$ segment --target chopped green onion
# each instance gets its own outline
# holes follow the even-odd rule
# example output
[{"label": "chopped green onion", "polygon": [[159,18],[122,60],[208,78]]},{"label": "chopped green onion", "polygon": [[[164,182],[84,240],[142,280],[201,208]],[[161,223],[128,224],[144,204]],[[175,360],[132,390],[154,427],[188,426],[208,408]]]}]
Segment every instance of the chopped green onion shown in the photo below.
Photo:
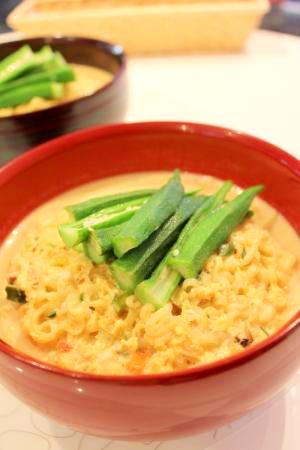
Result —
[{"label": "chopped green onion", "polygon": [[234,245],[232,241],[229,241],[231,242],[221,245],[219,252],[219,255],[224,257],[226,256],[230,256],[234,254],[235,253],[235,249]]},{"label": "chopped green onion", "polygon": [[260,326],[261,329],[265,335],[269,337],[270,335],[266,329],[264,327]]},{"label": "chopped green onion", "polygon": [[245,218],[245,219],[249,219],[253,217],[255,213],[254,212],[253,210],[249,210],[246,215]]},{"label": "chopped green onion", "polygon": [[112,303],[117,313],[119,313],[125,310],[126,308],[126,301],[128,294],[119,294],[113,299]]},{"label": "chopped green onion", "polygon": [[55,318],[57,314],[56,311],[54,311],[50,312],[47,316],[47,318],[52,319],[50,318]]},{"label": "chopped green onion", "polygon": [[19,289],[12,285],[8,285],[5,289],[7,299],[13,301],[23,304],[27,302],[25,291],[21,289]]}]

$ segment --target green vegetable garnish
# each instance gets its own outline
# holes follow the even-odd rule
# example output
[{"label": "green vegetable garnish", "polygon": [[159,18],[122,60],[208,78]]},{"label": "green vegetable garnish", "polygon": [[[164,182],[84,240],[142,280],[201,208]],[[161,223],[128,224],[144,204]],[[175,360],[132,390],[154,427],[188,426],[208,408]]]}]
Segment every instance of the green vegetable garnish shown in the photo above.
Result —
[{"label": "green vegetable garnish", "polygon": [[142,243],[169,218],[175,211],[182,199],[184,194],[183,187],[180,180],[180,173],[177,169],[173,175],[166,185],[165,185],[150,197],[148,201],[143,206],[122,228],[118,235],[113,240],[113,244],[114,252],[117,257],[120,257],[132,249],[137,247]]},{"label": "green vegetable garnish", "polygon": [[158,262],[162,259],[172,244],[177,238],[183,226],[200,205],[206,200],[202,197],[185,197],[180,204],[174,215],[170,217],[167,221],[142,244],[136,248],[127,253],[119,259],[115,260],[111,266],[112,273],[114,277],[121,289],[129,293],[133,292],[137,285],[149,275],[155,267]]},{"label": "green vegetable garnish", "polygon": [[268,332],[264,327],[260,326],[261,330],[263,331],[265,335],[269,337],[270,335]]},{"label": "green vegetable garnish", "polygon": [[28,45],[25,45],[10,55],[0,62],[0,108],[14,107],[28,102],[35,97],[39,97],[49,99],[58,99],[62,97],[64,93],[62,83],[74,80],[75,76],[74,72],[71,66],[67,64],[62,55],[58,52],[53,52],[50,46],[46,45],[34,53]]},{"label": "green vegetable garnish", "polygon": [[104,228],[96,230],[90,230],[90,234],[88,240],[84,244],[85,251],[88,256],[94,263],[99,264],[105,260],[104,255],[112,250],[112,241],[115,236],[119,233],[123,224],[119,224],[112,227]]},{"label": "green vegetable garnish", "polygon": [[125,310],[126,308],[126,302],[127,294],[121,294],[117,296],[116,296],[112,302],[113,305],[117,313],[119,313]]},{"label": "green vegetable garnish", "polygon": [[93,247],[88,247],[85,241],[83,244],[83,246],[85,255],[94,263],[97,264],[101,264],[107,261],[114,255],[112,254],[114,253],[110,252],[103,254],[99,254],[95,253]]},{"label": "green vegetable garnish", "polygon": [[217,193],[210,197],[204,198],[202,203],[199,206],[180,234],[176,242],[156,269],[150,278],[140,283],[137,287],[135,293],[141,303],[149,303],[158,309],[165,305],[170,299],[183,277],[175,270],[168,266],[168,260],[181,251],[183,244],[198,222],[204,217],[213,209],[221,205],[224,201],[226,195],[232,187],[232,182],[226,181]]},{"label": "green vegetable garnish", "polygon": [[195,278],[207,260],[216,249],[220,247],[229,237],[231,233],[240,223],[244,218],[255,196],[262,191],[264,187],[261,184],[247,189],[233,200],[227,203],[218,209],[214,210],[201,220],[198,223],[184,242],[181,251],[168,260],[168,265],[179,272],[185,278]]},{"label": "green vegetable garnish", "polygon": [[142,198],[150,197],[155,191],[153,190],[140,190],[138,191],[128,192],[121,194],[117,194],[94,198],[88,200],[74,205],[70,205],[65,208],[73,219],[78,220],[86,217],[92,214],[105,208],[111,207],[115,205],[122,204],[126,202]]},{"label": "green vegetable garnish", "polygon": [[[121,224],[110,227],[90,230],[89,238],[84,243],[85,253],[94,263],[99,264],[105,260],[104,255],[111,252],[113,247],[113,241],[114,237],[118,235],[124,225],[121,222]],[[185,197],[192,197],[195,193],[188,193]]]},{"label": "green vegetable garnish", "polygon": [[29,45],[25,45],[19,49],[5,58],[0,62],[0,84],[4,83],[15,78],[36,65],[36,59],[34,54]]},{"label": "green vegetable garnish", "polygon": [[249,210],[246,215],[245,218],[245,219],[249,219],[253,217],[255,213],[254,212],[253,210]]},{"label": "green vegetable garnish", "polygon": [[[209,257],[219,249],[219,254],[224,257],[235,254],[234,243],[229,238],[232,232],[249,214],[249,208],[256,195],[264,189],[262,185],[253,186],[243,192],[230,202],[225,199],[233,184],[227,180],[216,193],[210,197],[195,196],[193,192],[185,194],[180,179],[180,172],[176,170],[170,180],[158,191],[138,191],[92,199],[65,208],[72,216],[80,219],[72,223],[59,225],[59,233],[68,247],[81,246],[84,252],[94,263],[99,264],[114,257],[112,251],[117,256],[110,266],[113,276],[123,293],[115,298],[113,302],[116,311],[121,312],[126,308],[126,295],[134,293],[142,303],[151,303],[157,310],[166,304],[183,278],[195,278],[201,270]],[[244,248],[241,254],[242,259],[247,254]],[[240,342],[244,347],[246,338]],[[81,293],[78,300],[84,300]]]},{"label": "green vegetable garnish", "polygon": [[25,291],[21,289],[19,289],[12,285],[7,285],[5,289],[7,298],[9,300],[17,302],[21,304],[23,304],[27,302]]},{"label": "green vegetable garnish", "polygon": [[216,193],[216,194],[206,198],[206,199],[196,211],[187,224],[179,237],[175,246],[173,250],[173,255],[179,254],[186,239],[190,234],[199,221],[206,217],[208,213],[217,208],[223,204],[226,196],[234,184],[230,181],[226,181]]},{"label": "green vegetable garnish", "polygon": [[118,204],[107,208],[104,208],[97,212],[75,222],[64,224],[58,226],[59,233],[65,244],[69,247],[73,247],[87,240],[92,229],[97,229],[110,227],[127,221],[137,212],[149,197],[143,197],[137,199]]},{"label": "green vegetable garnish", "polygon": [[229,241],[231,242],[221,245],[219,252],[219,255],[224,257],[226,256],[230,256],[234,254],[235,253],[235,249],[234,245],[232,241]]},{"label": "green vegetable garnish", "polygon": [[22,87],[31,85],[36,83],[53,82],[58,82],[63,83],[71,81],[75,79],[75,75],[73,70],[69,65],[64,66],[64,67],[47,71],[30,74],[13,80],[4,84],[0,85],[0,94],[17,89]]},{"label": "green vegetable garnish", "polygon": [[63,87],[60,83],[52,82],[48,82],[44,81],[46,82],[35,83],[27,85],[21,86],[12,90],[10,90],[0,95],[0,108],[14,107],[22,103],[26,103],[35,97],[41,97],[49,99],[58,99],[62,97],[64,92]]},{"label": "green vegetable garnish", "polygon": [[55,318],[57,314],[56,311],[54,311],[50,312],[47,316],[47,318],[51,319],[49,318]]},{"label": "green vegetable garnish", "polygon": [[170,251],[161,262],[149,279],[145,280],[138,285],[134,293],[141,303],[145,304],[150,303],[157,309],[161,308],[168,302],[182,279],[181,275],[175,270],[169,267],[167,264],[168,259],[173,251]]},{"label": "green vegetable garnish", "polygon": [[37,67],[45,65],[50,63],[54,60],[55,56],[55,55],[52,49],[49,45],[45,45],[39,50],[34,53],[35,57],[35,66]]}]

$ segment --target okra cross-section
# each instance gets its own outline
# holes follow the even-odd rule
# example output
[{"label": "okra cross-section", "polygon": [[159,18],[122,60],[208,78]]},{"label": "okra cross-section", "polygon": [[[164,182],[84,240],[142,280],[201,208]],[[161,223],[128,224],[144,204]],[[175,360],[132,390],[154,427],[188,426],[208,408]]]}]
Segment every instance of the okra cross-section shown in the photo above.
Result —
[{"label": "okra cross-section", "polygon": [[167,261],[171,254],[171,250],[170,250],[153,273],[151,277],[139,283],[135,290],[135,294],[139,301],[144,304],[150,303],[157,309],[161,308],[168,302],[182,279],[182,277],[178,272],[167,265]]},{"label": "okra cross-section", "polygon": [[85,253],[94,263],[98,264],[103,262],[103,258],[106,253],[112,251],[112,240],[119,232],[123,224],[119,224],[114,226],[106,228],[94,229],[90,231],[90,235],[87,241],[83,243]]}]

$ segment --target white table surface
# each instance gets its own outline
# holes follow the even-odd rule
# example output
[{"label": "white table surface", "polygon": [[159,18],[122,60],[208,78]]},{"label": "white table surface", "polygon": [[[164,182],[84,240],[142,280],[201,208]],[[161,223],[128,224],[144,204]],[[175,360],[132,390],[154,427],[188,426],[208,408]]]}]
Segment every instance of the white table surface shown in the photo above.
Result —
[{"label": "white table surface", "polygon": [[184,120],[218,125],[238,129],[269,141],[300,157],[300,39],[292,36],[263,31],[253,33],[244,52],[238,54],[180,56],[151,58],[134,58],[129,61],[129,106],[125,121],[168,120]]},{"label": "white table surface", "polygon": [[[209,123],[238,129],[270,141],[300,158],[300,39],[291,36],[259,31],[253,34],[244,53],[225,55],[202,55],[147,58],[132,58],[128,66],[130,94],[126,121],[167,120],[179,120]],[[216,450],[299,450],[300,432],[300,367],[297,375],[290,381],[281,394],[258,410],[230,425],[211,432],[182,440],[166,442],[127,443],[86,436],[56,424],[27,408],[0,386],[0,450]]]}]

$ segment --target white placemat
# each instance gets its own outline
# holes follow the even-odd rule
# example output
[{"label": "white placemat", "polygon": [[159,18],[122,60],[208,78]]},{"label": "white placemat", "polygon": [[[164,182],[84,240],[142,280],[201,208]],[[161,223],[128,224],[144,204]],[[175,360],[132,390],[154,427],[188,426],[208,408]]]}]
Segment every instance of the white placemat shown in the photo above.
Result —
[{"label": "white placemat", "polygon": [[[168,120],[183,120],[215,124],[241,130],[273,142],[300,158],[300,39],[291,36],[259,31],[252,36],[245,51],[241,54],[134,58],[129,61],[129,105],[125,121]],[[207,450],[298,450],[300,437],[300,368],[298,374],[276,398],[258,410],[230,425],[211,432],[182,440],[166,442],[125,443],[83,435],[56,424],[27,408],[0,386],[0,450]]]}]

